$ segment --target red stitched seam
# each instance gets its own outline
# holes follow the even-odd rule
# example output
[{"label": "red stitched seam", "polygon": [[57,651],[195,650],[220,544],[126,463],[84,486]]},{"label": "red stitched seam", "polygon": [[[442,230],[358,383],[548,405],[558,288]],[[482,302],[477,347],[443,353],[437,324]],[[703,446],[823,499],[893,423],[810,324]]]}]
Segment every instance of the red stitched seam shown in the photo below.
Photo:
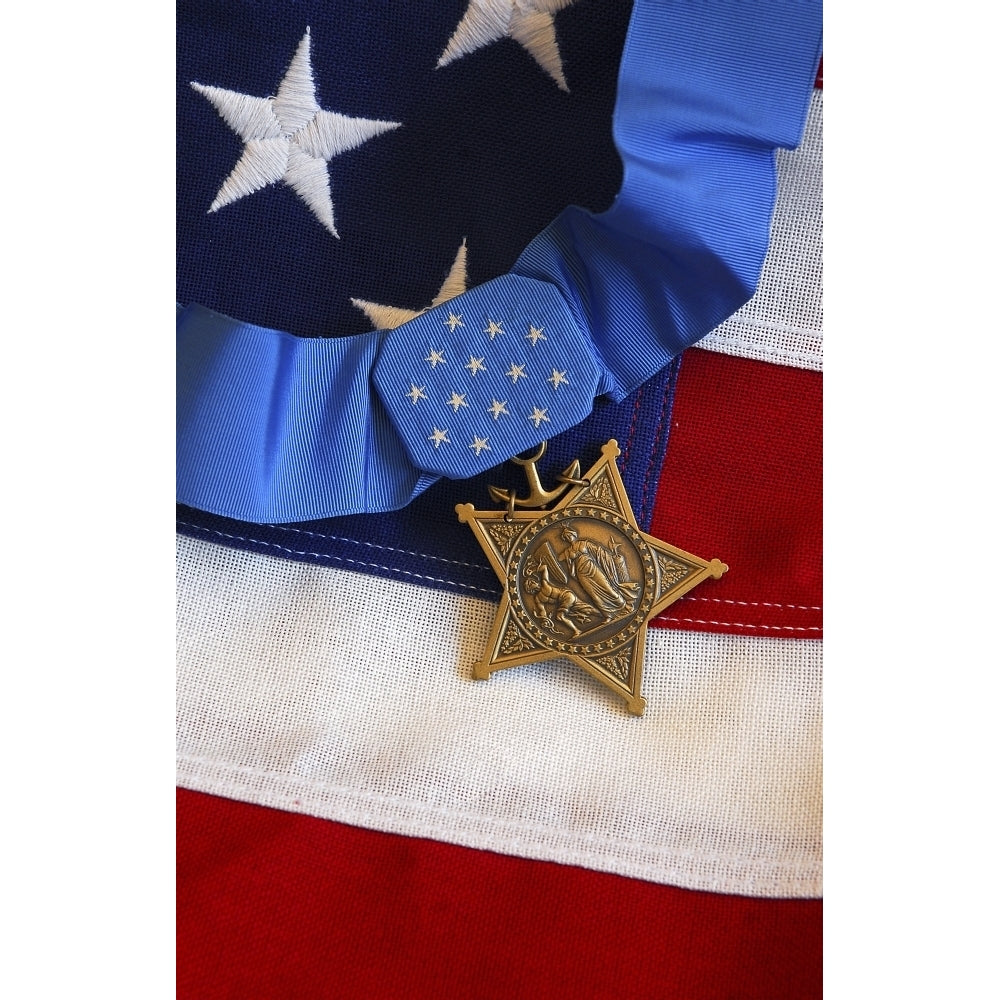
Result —
[{"label": "red stitched seam", "polygon": [[636,396],[628,435],[622,457],[622,472],[626,470],[634,437],[637,420],[641,402],[644,392],[644,386],[640,386]]}]

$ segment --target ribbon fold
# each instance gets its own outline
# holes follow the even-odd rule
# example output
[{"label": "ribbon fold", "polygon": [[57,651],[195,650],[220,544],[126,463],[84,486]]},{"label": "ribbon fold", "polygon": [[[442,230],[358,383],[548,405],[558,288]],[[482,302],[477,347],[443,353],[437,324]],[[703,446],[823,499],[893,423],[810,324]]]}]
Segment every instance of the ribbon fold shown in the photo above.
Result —
[{"label": "ribbon fold", "polygon": [[754,293],[766,251],[776,189],[774,150],[799,143],[821,52],[821,6],[818,0],[701,0],[636,0],[620,67],[613,133],[624,167],[623,187],[611,209],[598,215],[569,207],[529,244],[508,274],[458,296],[391,331],[328,339],[303,338],[231,319],[194,304],[178,311],[177,500],[213,513],[253,522],[287,522],[401,508],[440,477],[462,478],[490,468],[583,419],[601,394],[619,401],[738,309]]}]

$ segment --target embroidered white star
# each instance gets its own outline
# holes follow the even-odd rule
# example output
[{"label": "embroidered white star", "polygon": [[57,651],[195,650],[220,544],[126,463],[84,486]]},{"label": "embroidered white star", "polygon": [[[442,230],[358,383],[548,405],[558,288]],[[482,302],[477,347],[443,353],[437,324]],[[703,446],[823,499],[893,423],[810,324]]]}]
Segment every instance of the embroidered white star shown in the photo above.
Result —
[{"label": "embroidered white star", "polygon": [[435,426],[432,434],[426,439],[434,442],[435,449],[437,449],[441,443],[451,443],[447,438],[447,430],[440,430]]},{"label": "embroidered white star", "polygon": [[525,339],[529,339],[531,342],[533,347],[537,346],[537,340],[547,340],[543,333],[543,328],[537,328],[533,326],[529,326],[529,333],[525,335]]},{"label": "embroidered white star", "polygon": [[487,409],[488,412],[492,413],[494,420],[497,420],[501,414],[509,415],[509,412],[506,408],[506,401],[499,402],[495,399],[493,399],[491,405]]},{"label": "embroidered white star", "polygon": [[411,383],[411,390],[406,395],[410,397],[414,406],[419,399],[428,399],[424,392],[426,386],[418,387],[414,384]]},{"label": "embroidered white star", "polygon": [[570,6],[576,0],[470,0],[468,7],[437,64],[440,68],[487,45],[506,37],[514,39],[526,50],[561,89],[568,92],[556,37],[553,15],[564,8]]},{"label": "embroidered white star", "polygon": [[487,328],[482,332],[489,334],[491,342],[492,342],[495,336],[499,334],[503,334],[505,332],[500,324],[492,320],[490,320]]},{"label": "embroidered white star", "polygon": [[509,377],[511,377],[513,383],[516,384],[518,378],[522,378],[527,377],[524,366],[511,363],[511,367],[505,374]]},{"label": "embroidered white star", "polygon": [[456,315],[453,313],[449,313],[448,320],[444,321],[444,325],[449,327],[450,332],[454,332],[455,328],[460,326],[464,327],[465,324],[462,321],[461,314]]},{"label": "embroidered white star", "polygon": [[547,381],[553,384],[553,390],[558,390],[559,384],[569,384],[569,381],[566,377],[566,371],[559,372],[554,367],[552,370],[552,376]]},{"label": "embroidered white star", "polygon": [[463,367],[470,370],[472,375],[475,376],[478,371],[485,371],[486,367],[484,363],[484,358],[477,358],[473,356],[470,356],[470,360],[468,364]]},{"label": "embroidered white star", "polygon": [[453,392],[451,398],[446,401],[447,405],[451,405],[456,413],[461,406],[468,406],[465,400],[465,394],[460,394]]},{"label": "embroidered white star", "polygon": [[310,58],[310,35],[307,29],[278,88],[276,97],[258,97],[195,82],[190,85],[211,102],[228,126],[242,139],[244,146],[241,157],[222,185],[209,209],[210,213],[279,181],[291,187],[330,233],[337,238],[327,164],[334,157],[357,147],[376,136],[400,126],[399,122],[354,118],[322,109],[317,102]]},{"label": "embroidered white star", "polygon": [[528,415],[527,419],[533,421],[536,428],[537,429],[542,421],[549,422],[549,418],[547,416],[547,409],[540,409],[536,406],[533,411],[533,413]]},{"label": "embroidered white star", "polygon": [[431,364],[432,369],[436,368],[438,363],[447,363],[442,351],[431,349],[429,355],[424,360]]},{"label": "embroidered white star", "polygon": [[393,329],[419,316],[426,311],[443,303],[467,290],[467,272],[466,267],[467,253],[466,242],[463,240],[447,276],[439,291],[429,306],[415,310],[407,308],[380,304],[352,297],[351,302],[365,313],[371,321],[374,329]]},{"label": "embroidered white star", "polygon": [[486,438],[481,438],[477,436],[474,436],[473,442],[469,445],[470,449],[474,449],[478,458],[482,450],[490,450]]}]

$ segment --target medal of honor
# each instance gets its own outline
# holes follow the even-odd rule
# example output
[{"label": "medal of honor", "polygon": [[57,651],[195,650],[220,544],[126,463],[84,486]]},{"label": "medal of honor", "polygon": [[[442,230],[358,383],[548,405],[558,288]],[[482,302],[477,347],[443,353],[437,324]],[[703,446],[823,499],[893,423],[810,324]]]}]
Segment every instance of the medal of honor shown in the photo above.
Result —
[{"label": "medal of honor", "polygon": [[729,567],[718,559],[706,560],[661,541],[639,529],[615,461],[621,453],[614,438],[602,447],[602,456],[581,478],[576,461],[559,478],[559,487],[543,491],[535,464],[546,450],[544,442],[532,458],[512,460],[525,467],[530,489],[526,499],[491,486],[493,498],[507,503],[504,510],[478,511],[469,503],[455,506],[460,521],[469,524],[505,589],[484,655],[473,667],[473,677],[485,680],[496,670],[558,658],[571,660],[623,698],[630,714],[642,715],[646,705],[641,686],[646,630],[649,620],[708,578],[720,579]]}]

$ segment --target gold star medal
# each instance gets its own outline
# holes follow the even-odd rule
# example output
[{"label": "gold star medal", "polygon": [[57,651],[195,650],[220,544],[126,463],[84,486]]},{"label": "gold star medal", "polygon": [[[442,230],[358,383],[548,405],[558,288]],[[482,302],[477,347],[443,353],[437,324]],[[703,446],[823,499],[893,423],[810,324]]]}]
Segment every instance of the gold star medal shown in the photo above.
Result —
[{"label": "gold star medal", "polygon": [[473,668],[474,678],[487,680],[494,671],[557,658],[569,659],[625,699],[629,713],[642,716],[647,703],[640,693],[646,631],[649,620],[709,577],[719,580],[729,567],[716,558],[709,562],[640,531],[614,459],[621,453],[614,439],[602,447],[602,456],[582,478],[576,461],[559,477],[560,486],[550,491],[542,490],[535,464],[544,452],[545,443],[531,459],[513,459],[526,469],[530,490],[527,498],[491,487],[493,498],[507,502],[507,510],[477,511],[472,504],[456,505],[459,520],[469,524],[505,589],[484,656]]}]

